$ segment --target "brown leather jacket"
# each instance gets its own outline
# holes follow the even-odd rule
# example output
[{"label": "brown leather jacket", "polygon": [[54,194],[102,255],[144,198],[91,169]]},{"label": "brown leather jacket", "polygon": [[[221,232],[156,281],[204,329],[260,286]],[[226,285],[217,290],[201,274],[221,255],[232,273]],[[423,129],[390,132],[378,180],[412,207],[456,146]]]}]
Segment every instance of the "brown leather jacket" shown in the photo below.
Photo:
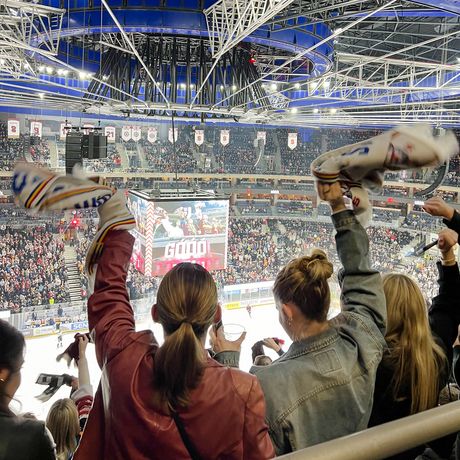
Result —
[{"label": "brown leather jacket", "polygon": [[[158,412],[153,405],[153,363],[158,344],[151,331],[136,332],[133,312],[130,305],[125,283],[134,239],[127,231],[114,231],[108,237],[97,270],[93,294],[88,301],[89,328],[95,335],[96,355],[103,374],[85,430],[74,460],[142,460],[146,459],[179,460],[190,458],[174,422],[170,417]],[[266,459],[274,457],[274,451],[264,419],[265,413],[265,402],[259,383],[255,377],[235,369],[225,367],[210,358],[199,386],[191,394],[191,402],[188,408],[180,412],[187,434],[203,459]]]}]

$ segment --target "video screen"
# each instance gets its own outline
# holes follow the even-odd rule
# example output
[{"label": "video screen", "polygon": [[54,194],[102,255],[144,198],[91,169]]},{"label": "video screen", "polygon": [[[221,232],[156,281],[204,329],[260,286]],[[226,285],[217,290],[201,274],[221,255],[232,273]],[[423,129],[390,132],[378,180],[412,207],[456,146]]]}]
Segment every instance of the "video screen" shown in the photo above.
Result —
[{"label": "video screen", "polygon": [[150,276],[162,276],[178,263],[189,262],[200,264],[209,270],[226,269],[227,257],[228,223],[229,205],[228,200],[210,200],[196,201],[192,200],[174,201],[148,201],[134,195],[130,194],[128,204],[136,219],[138,228],[134,233],[136,237],[133,253],[132,261],[138,271]]}]

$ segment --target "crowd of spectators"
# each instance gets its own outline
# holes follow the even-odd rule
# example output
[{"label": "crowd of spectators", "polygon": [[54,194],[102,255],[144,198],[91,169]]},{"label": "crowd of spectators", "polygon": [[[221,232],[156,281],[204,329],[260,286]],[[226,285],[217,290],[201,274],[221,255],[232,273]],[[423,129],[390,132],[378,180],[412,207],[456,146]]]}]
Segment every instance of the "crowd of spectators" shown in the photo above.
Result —
[{"label": "crowd of spectators", "polygon": [[64,248],[64,243],[57,233],[57,228],[52,225],[34,226],[23,229],[15,229],[2,226],[0,230],[0,309],[8,309],[18,313],[23,307],[33,305],[51,305],[67,301],[69,297],[66,285],[67,279],[63,254]]},{"label": "crowd of spectators", "polygon": [[22,135],[17,139],[8,139],[7,134],[7,129],[6,124],[0,122],[0,171],[12,171],[16,162],[20,160],[25,160],[26,139],[24,135]]}]

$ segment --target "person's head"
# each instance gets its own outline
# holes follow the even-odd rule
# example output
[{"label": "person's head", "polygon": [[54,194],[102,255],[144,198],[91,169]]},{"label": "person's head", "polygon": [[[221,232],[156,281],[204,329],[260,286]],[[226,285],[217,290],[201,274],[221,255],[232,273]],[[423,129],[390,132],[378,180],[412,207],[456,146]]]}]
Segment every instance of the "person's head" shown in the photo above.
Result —
[{"label": "person's head", "polygon": [[265,355],[260,355],[256,357],[254,361],[254,365],[259,366],[267,366],[273,363],[272,359],[269,356]]},{"label": "person's head", "polygon": [[4,320],[0,320],[0,409],[6,410],[11,400],[14,396],[21,382],[21,373],[20,371],[24,361],[24,357],[25,341],[23,335],[14,327]]},{"label": "person's head", "polygon": [[416,413],[434,407],[437,403],[440,388],[438,388],[439,376],[446,364],[446,359],[443,350],[435,341],[432,335],[428,319],[426,303],[418,285],[413,279],[406,275],[393,273],[385,275],[383,279],[383,285],[387,306],[387,329],[385,338],[390,350],[388,359],[393,363],[395,370],[393,385],[395,398],[402,388],[410,388],[412,396],[411,413]]},{"label": "person's head", "polygon": [[204,343],[207,331],[212,322],[220,320],[221,311],[218,305],[218,298],[216,285],[210,273],[200,265],[189,263],[180,263],[165,275],[158,288],[157,299],[152,311],[154,321],[159,322],[163,327],[165,334],[165,342],[157,351],[154,358],[155,378],[155,388],[159,395],[159,400],[164,402],[164,408],[168,410],[187,405],[190,391],[198,385],[203,372],[206,355],[204,348]]},{"label": "person's head", "polygon": [[71,399],[65,398],[57,401],[53,404],[49,412],[46,420],[46,424],[51,433],[56,444],[56,450],[59,460],[62,458],[66,460],[76,450],[77,444],[77,439],[80,433],[79,416],[77,408],[75,404]]},{"label": "person's head", "polygon": [[333,265],[329,262],[325,253],[321,250],[315,249],[310,256],[304,256],[291,260],[277,275],[273,289],[275,302],[279,311],[279,321],[288,334],[293,338],[305,324],[313,322],[320,323],[326,322],[330,304],[330,292],[328,281],[333,272]]}]

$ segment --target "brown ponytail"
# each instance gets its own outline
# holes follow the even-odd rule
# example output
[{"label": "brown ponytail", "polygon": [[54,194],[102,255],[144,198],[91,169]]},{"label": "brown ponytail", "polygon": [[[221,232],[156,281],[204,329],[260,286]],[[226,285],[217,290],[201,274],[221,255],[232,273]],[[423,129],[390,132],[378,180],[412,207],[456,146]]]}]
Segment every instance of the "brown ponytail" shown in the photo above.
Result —
[{"label": "brown ponytail", "polygon": [[171,411],[188,405],[190,391],[198,385],[203,374],[206,357],[200,338],[205,334],[213,319],[217,308],[217,288],[211,275],[201,265],[188,263],[181,263],[166,274],[159,286],[157,297],[158,319],[165,331],[165,342],[157,351],[154,357],[154,375],[155,389],[165,411]]},{"label": "brown ponytail", "polygon": [[327,280],[332,276],[333,270],[333,265],[327,258],[326,254],[321,249],[314,249],[310,256],[305,256],[291,260],[278,274],[273,289],[274,294],[276,298],[283,303],[293,302],[300,309],[307,319],[322,322],[326,321],[330,303],[330,290]]}]

